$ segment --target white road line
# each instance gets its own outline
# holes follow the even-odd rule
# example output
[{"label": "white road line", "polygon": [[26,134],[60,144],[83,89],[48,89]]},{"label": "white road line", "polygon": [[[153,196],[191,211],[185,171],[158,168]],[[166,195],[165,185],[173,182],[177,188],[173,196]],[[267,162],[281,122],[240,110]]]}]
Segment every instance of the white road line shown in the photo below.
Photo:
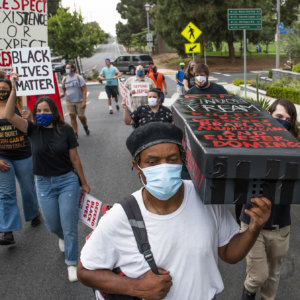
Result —
[{"label": "white road line", "polygon": [[217,84],[224,85],[229,84],[226,82],[217,82],[219,83]]},{"label": "white road line", "polygon": [[230,77],[232,75],[228,74],[221,74],[227,77]]},{"label": "white road line", "polygon": [[103,92],[103,91],[99,93],[98,99],[101,100],[108,98],[107,97],[106,92]]},{"label": "white road line", "polygon": [[89,96],[90,92],[87,92],[87,98]]},{"label": "white road line", "polygon": [[268,73],[268,71],[250,71],[250,73],[258,74],[263,73]]},{"label": "white road line", "polygon": [[214,74],[221,75],[223,73],[215,72],[211,72]]}]

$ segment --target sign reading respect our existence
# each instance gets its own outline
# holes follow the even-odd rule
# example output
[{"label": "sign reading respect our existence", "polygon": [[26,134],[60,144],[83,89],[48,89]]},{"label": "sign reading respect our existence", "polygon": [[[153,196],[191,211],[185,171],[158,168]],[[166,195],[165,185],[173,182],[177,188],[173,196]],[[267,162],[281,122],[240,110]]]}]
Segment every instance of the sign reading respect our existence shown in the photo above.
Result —
[{"label": "sign reading respect our existence", "polygon": [[133,91],[132,96],[134,97],[143,96],[147,96],[149,91],[149,83],[145,82],[133,82],[131,86],[131,90]]},{"label": "sign reading respect our existence", "polygon": [[227,10],[228,14],[228,30],[258,30],[262,29],[262,11],[259,7],[254,9],[229,9]]},{"label": "sign reading respect our existence", "polygon": [[19,76],[16,82],[16,88],[17,96],[39,95],[42,94],[54,94],[55,92],[51,62],[50,47],[38,47],[36,48],[19,48],[11,50],[11,56],[13,69]]},{"label": "sign reading respect our existence", "polygon": [[126,106],[130,108],[128,109],[131,109],[131,103],[130,92],[124,85],[120,80],[119,82],[119,90],[121,94],[122,98],[122,102],[125,102]]},{"label": "sign reading respect our existence", "polygon": [[81,221],[88,226],[93,229],[95,229],[97,225],[101,210],[102,202],[89,194],[85,193],[86,194],[82,194],[80,199],[79,206],[79,220]]}]

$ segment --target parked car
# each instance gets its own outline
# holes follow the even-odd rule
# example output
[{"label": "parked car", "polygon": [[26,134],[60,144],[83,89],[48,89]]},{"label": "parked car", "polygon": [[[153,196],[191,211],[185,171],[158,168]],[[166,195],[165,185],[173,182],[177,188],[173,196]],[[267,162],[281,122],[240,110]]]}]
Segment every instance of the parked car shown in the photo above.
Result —
[{"label": "parked car", "polygon": [[151,63],[153,64],[153,60],[152,57],[146,54],[126,54],[128,55],[124,55],[120,56],[113,61],[112,64],[119,69],[120,72],[124,72],[125,73],[127,72],[134,76],[136,68],[141,63],[144,68],[148,68]]}]

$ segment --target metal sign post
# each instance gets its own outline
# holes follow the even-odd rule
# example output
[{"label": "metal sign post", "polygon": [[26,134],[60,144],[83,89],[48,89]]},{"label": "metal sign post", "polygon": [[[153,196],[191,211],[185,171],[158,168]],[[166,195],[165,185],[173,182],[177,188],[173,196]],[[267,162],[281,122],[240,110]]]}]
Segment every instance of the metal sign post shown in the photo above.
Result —
[{"label": "metal sign post", "polygon": [[246,88],[247,82],[247,47],[246,34],[246,30],[262,30],[262,11],[259,7],[254,9],[227,9],[228,15],[228,30],[243,30],[244,60],[244,79],[245,99],[247,94]]},{"label": "metal sign post", "polygon": [[247,99],[247,86],[246,88],[247,84],[247,56],[246,58],[247,52],[247,46],[246,35],[246,31],[244,28],[243,32],[244,46],[244,87],[245,95],[245,99]]}]

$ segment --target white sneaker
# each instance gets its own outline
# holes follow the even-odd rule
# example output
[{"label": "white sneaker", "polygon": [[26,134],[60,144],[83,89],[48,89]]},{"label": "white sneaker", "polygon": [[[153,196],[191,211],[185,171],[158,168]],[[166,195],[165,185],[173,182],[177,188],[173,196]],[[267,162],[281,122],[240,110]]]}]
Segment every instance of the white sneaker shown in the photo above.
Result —
[{"label": "white sneaker", "polygon": [[64,241],[63,239],[59,239],[59,243],[58,243],[60,251],[63,252],[65,252],[65,248]]},{"label": "white sneaker", "polygon": [[77,266],[69,266],[67,267],[68,273],[68,278],[70,282],[74,282],[78,281],[77,274]]}]

